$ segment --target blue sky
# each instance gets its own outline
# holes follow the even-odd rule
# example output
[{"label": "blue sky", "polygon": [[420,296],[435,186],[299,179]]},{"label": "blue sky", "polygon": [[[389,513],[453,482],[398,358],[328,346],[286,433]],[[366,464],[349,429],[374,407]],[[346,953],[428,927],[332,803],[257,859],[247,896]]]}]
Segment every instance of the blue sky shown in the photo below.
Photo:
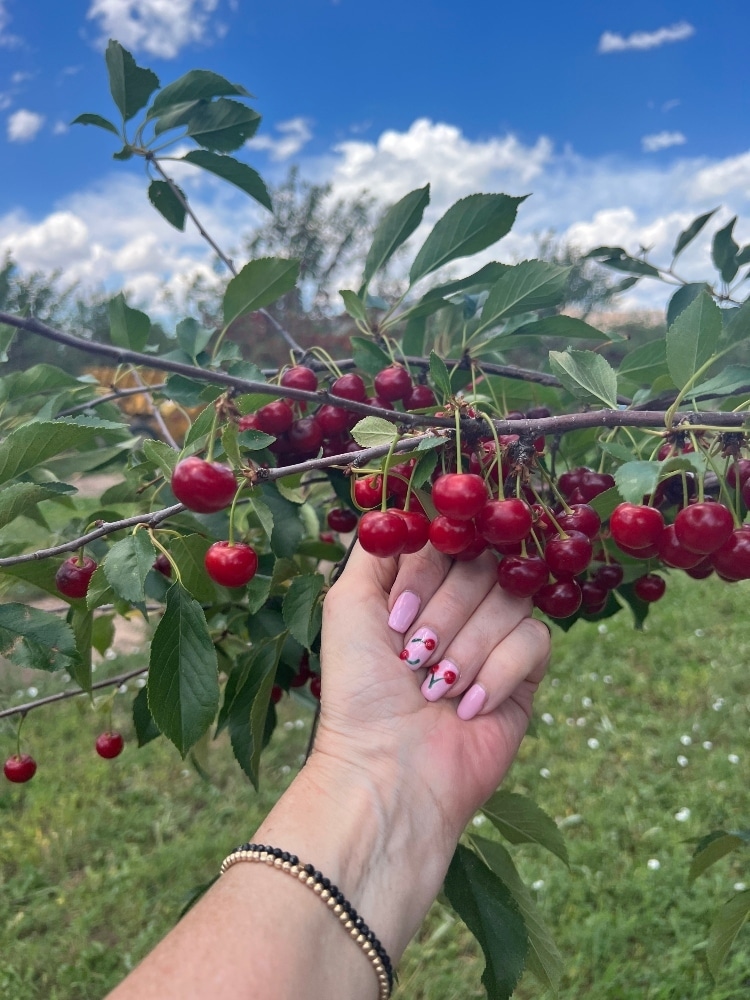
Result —
[{"label": "blue sky", "polygon": [[[585,247],[599,243],[654,246],[654,259],[665,259],[678,231],[696,214],[722,205],[718,223],[740,214],[735,237],[750,242],[750,152],[748,91],[743,82],[750,14],[748,5],[728,0],[566,4],[544,0],[525,4],[478,0],[255,0],[0,0],[0,253],[9,250],[23,269],[63,267],[67,278],[92,287],[125,285],[135,299],[152,304],[165,285],[175,292],[195,274],[210,274],[210,258],[195,233],[177,234],[146,203],[142,167],[112,162],[114,136],[67,124],[83,110],[113,116],[102,54],[107,37],[115,37],[166,83],[192,68],[211,68],[250,89],[263,120],[259,136],[240,154],[269,180],[281,179],[294,162],[311,180],[330,181],[336,195],[351,196],[366,188],[385,204],[430,180],[433,188],[432,221],[457,198],[478,190],[534,195],[523,205],[515,231],[495,252],[504,260],[533,255],[538,234],[552,231]],[[261,217],[251,204],[205,180],[180,178],[214,230],[228,248]],[[705,275],[706,239],[684,258],[687,277]],[[659,292],[643,288],[630,299],[634,304],[658,304]]]}]

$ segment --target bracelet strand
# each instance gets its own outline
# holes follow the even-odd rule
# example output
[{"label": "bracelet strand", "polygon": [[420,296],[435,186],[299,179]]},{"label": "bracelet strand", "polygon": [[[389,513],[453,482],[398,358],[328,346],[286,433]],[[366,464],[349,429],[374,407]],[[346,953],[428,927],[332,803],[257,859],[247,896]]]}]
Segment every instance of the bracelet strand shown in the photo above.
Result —
[{"label": "bracelet strand", "polygon": [[242,862],[255,862],[264,863],[296,878],[319,896],[339,919],[352,938],[362,949],[373,966],[379,985],[379,1000],[389,1000],[393,986],[393,972],[391,960],[381,943],[340,890],[310,864],[301,864],[297,856],[277,848],[248,842],[238,847],[223,860],[220,869],[221,876],[235,864]]}]

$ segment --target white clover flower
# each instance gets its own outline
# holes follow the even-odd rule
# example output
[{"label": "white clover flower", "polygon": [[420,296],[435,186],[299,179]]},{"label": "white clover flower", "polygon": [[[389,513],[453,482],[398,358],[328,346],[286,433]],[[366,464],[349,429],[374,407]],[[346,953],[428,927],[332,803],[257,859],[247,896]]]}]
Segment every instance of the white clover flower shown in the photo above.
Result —
[{"label": "white clover flower", "polygon": [[610,675],[605,675],[603,678],[603,682],[608,685],[611,685],[613,682],[613,677]]},{"label": "white clover flower", "polygon": [[531,888],[536,891],[540,891],[544,888],[545,884],[544,880],[539,879],[532,882]]},{"label": "white clover flower", "polygon": [[733,884],[733,889],[737,892],[742,892],[746,890],[746,883],[739,881]]},{"label": "white clover flower", "polygon": [[583,708],[591,708],[593,704],[593,700],[587,696],[582,698],[581,703]]},{"label": "white clover flower", "polygon": [[547,712],[541,716],[541,720],[547,725],[553,725],[555,720],[554,721],[554,716]]},{"label": "white clover flower", "polygon": [[712,707],[714,711],[719,711],[724,705],[724,698],[717,698],[713,703]]},{"label": "white clover flower", "polygon": [[705,631],[703,629],[699,628],[694,631],[694,635],[697,637],[702,637],[705,635]]},{"label": "white clover flower", "polygon": [[604,623],[600,623],[597,628],[597,630],[600,635],[605,635],[608,631],[608,626]]},{"label": "white clover flower", "polygon": [[687,767],[689,762],[688,758],[680,754],[677,758],[677,762],[680,767]]},{"label": "white clover flower", "polygon": [[727,758],[728,760],[731,764],[738,764],[740,759],[738,755],[734,754],[729,754]]},{"label": "white clover flower", "polygon": [[38,688],[34,686],[30,686],[27,690],[27,695],[32,698],[36,698],[39,692]]},{"label": "white clover flower", "polygon": [[472,825],[475,827],[479,827],[483,825],[486,821],[486,817],[482,814],[477,814],[479,815],[474,816],[472,820]]},{"label": "white clover flower", "polygon": [[128,686],[125,682],[119,686],[117,690],[119,694],[125,694],[129,691]]},{"label": "white clover flower", "polygon": [[680,743],[684,746],[690,746],[692,743],[692,739],[688,734],[683,734],[680,738]]},{"label": "white clover flower", "polygon": [[691,810],[687,807],[683,807],[674,814],[674,818],[679,822],[685,822],[690,819],[691,814]]},{"label": "white clover flower", "polygon": [[109,661],[116,659],[117,655],[116,651],[112,648],[108,648],[104,654],[104,658]]},{"label": "white clover flower", "polygon": [[296,719],[293,724],[295,729],[303,729],[305,725],[305,724],[304,720],[300,719]]},{"label": "white clover flower", "polygon": [[136,687],[140,689],[146,686],[147,682],[146,678],[142,677],[138,677],[135,682]]},{"label": "white clover flower", "polygon": [[650,858],[647,863],[647,867],[651,870],[656,870],[660,869],[661,865],[659,860],[655,858]]},{"label": "white clover flower", "polygon": [[545,767],[541,768],[539,772],[540,776],[546,779],[551,777],[551,773],[549,769]]},{"label": "white clover flower", "polygon": [[705,750],[710,750],[714,747],[712,741],[706,740],[707,741],[703,741],[702,746]]},{"label": "white clover flower", "polygon": [[587,719],[584,717],[578,717],[576,720],[576,726],[580,728],[585,727],[587,723]]},{"label": "white clover flower", "polygon": [[600,745],[598,739],[592,737],[588,739],[587,744],[590,749],[594,750],[599,749]]}]

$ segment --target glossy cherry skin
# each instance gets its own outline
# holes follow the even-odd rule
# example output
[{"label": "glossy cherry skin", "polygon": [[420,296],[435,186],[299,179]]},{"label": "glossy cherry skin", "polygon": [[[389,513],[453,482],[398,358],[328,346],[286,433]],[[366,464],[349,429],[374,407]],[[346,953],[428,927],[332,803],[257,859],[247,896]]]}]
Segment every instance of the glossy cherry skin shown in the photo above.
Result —
[{"label": "glossy cherry skin", "polygon": [[458,520],[440,514],[430,523],[429,539],[434,548],[445,554],[454,555],[464,550],[474,542],[476,530],[472,520]]},{"label": "glossy cherry skin", "polygon": [[321,699],[322,687],[321,679],[319,675],[313,675],[310,679],[309,688],[311,695],[318,701]]},{"label": "glossy cherry skin", "polygon": [[209,577],[221,586],[232,588],[244,586],[252,579],[257,571],[258,563],[257,553],[252,546],[242,542],[231,544],[227,541],[217,541],[207,551],[204,558],[204,564]]},{"label": "glossy cherry skin", "polygon": [[118,756],[122,752],[124,745],[124,741],[122,736],[119,732],[109,731],[100,734],[97,738],[95,744],[96,751],[99,756],[106,759],[112,759]]},{"label": "glossy cherry skin", "polygon": [[205,461],[197,456],[190,456],[177,464],[172,474],[171,487],[176,498],[190,510],[199,513],[213,513],[224,509],[231,504],[237,490],[237,483],[231,470],[225,466],[218,463]]},{"label": "glossy cherry skin", "polygon": [[314,418],[318,424],[325,440],[329,440],[345,433],[349,427],[349,414],[347,410],[330,404],[323,404],[317,411]]},{"label": "glossy cherry skin", "polygon": [[533,601],[536,607],[552,618],[564,618],[569,617],[578,611],[582,602],[582,593],[580,585],[574,579],[556,580],[542,587],[533,597]]},{"label": "glossy cherry skin", "polygon": [[481,476],[465,473],[448,473],[435,480],[432,490],[432,499],[438,513],[455,520],[468,520],[476,516],[486,503],[488,498],[487,489]]},{"label": "glossy cherry skin", "polygon": [[281,374],[280,383],[283,386],[313,392],[318,389],[318,380],[317,376],[313,370],[305,366],[298,365],[287,369]]},{"label": "glossy cherry skin", "polygon": [[504,556],[498,566],[497,577],[499,585],[505,590],[519,597],[531,597],[549,582],[549,568],[544,560],[538,556],[525,557],[512,555]]},{"label": "glossy cherry skin", "polygon": [[97,567],[96,561],[85,555],[80,565],[77,556],[72,556],[64,561],[58,569],[55,576],[56,587],[60,593],[69,598],[82,598],[86,596],[90,580]]},{"label": "glossy cherry skin", "polygon": [[[361,508],[367,510],[373,508],[382,504],[383,478],[380,474],[362,477],[355,480],[353,489],[355,503]],[[388,484],[390,487],[390,480]]]},{"label": "glossy cherry skin", "polygon": [[637,579],[634,583],[633,588],[637,597],[646,602],[651,603],[659,600],[664,595],[666,588],[666,583],[662,576],[655,574],[648,574]]},{"label": "glossy cherry skin", "polygon": [[294,418],[294,414],[291,405],[284,399],[278,399],[262,407],[255,413],[257,425],[263,432],[275,436],[285,433],[291,426]]},{"label": "glossy cherry skin", "polygon": [[422,384],[418,384],[413,386],[410,392],[403,401],[405,410],[413,410],[429,408],[438,404],[433,391],[429,386]]},{"label": "glossy cherry skin", "polygon": [[358,533],[359,542],[364,550],[373,555],[383,558],[395,557],[401,553],[408,540],[408,531],[406,523],[402,517],[395,511],[370,511],[363,515],[359,522]]},{"label": "glossy cherry skin", "polygon": [[555,515],[557,521],[560,527],[566,532],[573,530],[581,532],[590,538],[594,538],[598,533],[601,526],[601,519],[597,512],[588,504],[570,504],[570,512],[563,511]]},{"label": "glossy cherry skin", "polygon": [[168,557],[162,552],[157,556],[152,568],[169,578],[172,574],[172,565]]},{"label": "glossy cherry skin", "polygon": [[405,399],[411,393],[413,386],[411,377],[406,369],[398,365],[393,365],[378,372],[374,378],[374,386],[377,396],[384,400],[391,402]]},{"label": "glossy cherry skin", "polygon": [[672,568],[687,569],[697,565],[703,558],[702,554],[692,551],[683,545],[676,533],[676,526],[672,524],[665,527],[659,539],[657,546],[659,557],[664,564]]},{"label": "glossy cherry skin", "polygon": [[656,545],[664,528],[664,520],[660,512],[656,508],[624,502],[616,507],[610,518],[610,529],[612,536],[618,545],[626,546],[630,549],[641,549]]},{"label": "glossy cherry skin", "polygon": [[606,589],[609,590],[615,589],[620,586],[624,577],[623,567],[618,562],[612,562],[601,565],[597,568],[594,574],[594,579]]},{"label": "glossy cherry skin", "polygon": [[322,429],[314,417],[303,417],[294,421],[285,435],[289,446],[290,453],[299,458],[315,457],[322,446],[324,438]]},{"label": "glossy cherry skin", "polygon": [[350,373],[342,376],[335,380],[331,387],[331,394],[337,396],[351,400],[351,401],[364,402],[367,397],[367,391],[364,382],[360,376],[355,373]]},{"label": "glossy cherry skin", "polygon": [[608,598],[609,590],[597,581],[593,579],[585,581],[581,586],[582,596],[582,607],[589,613],[595,613],[603,608]]},{"label": "glossy cherry skin", "polygon": [[750,459],[740,458],[732,463],[727,470],[727,483],[733,490],[738,480],[741,488],[746,482],[750,481]]},{"label": "glossy cherry skin", "polygon": [[424,513],[414,510],[407,511],[398,509],[392,511],[403,519],[407,528],[407,540],[402,550],[402,554],[410,554],[421,550],[427,543],[429,539],[430,522]]},{"label": "glossy cherry skin", "polygon": [[559,579],[575,577],[584,571],[590,563],[592,558],[592,548],[591,541],[583,532],[571,531],[565,536],[554,536],[547,541],[544,552],[544,559],[553,575]]},{"label": "glossy cherry skin", "polygon": [[476,515],[476,524],[478,532],[492,545],[505,545],[519,542],[528,536],[533,522],[531,509],[526,502],[518,498],[511,498],[504,500],[489,500]]},{"label": "glossy cherry skin", "polygon": [[744,525],[733,531],[730,537],[719,550],[712,554],[711,559],[714,568],[721,577],[729,581],[736,581],[750,579],[750,525]]},{"label": "glossy cherry skin", "polygon": [[3,771],[6,779],[14,783],[25,783],[31,780],[35,774],[37,769],[37,763],[30,754],[15,754],[6,760],[4,766]]},{"label": "glossy cherry skin", "polygon": [[472,542],[458,552],[453,554],[453,559],[458,562],[470,562],[477,558],[488,548],[488,544],[482,536],[477,534]]},{"label": "glossy cherry skin", "polygon": [[734,521],[731,511],[719,502],[704,502],[687,505],[676,514],[674,525],[675,534],[684,548],[703,555],[707,555],[719,549],[729,538],[734,528]]},{"label": "glossy cherry skin", "polygon": [[356,527],[359,519],[356,513],[350,509],[346,508],[334,508],[328,512],[327,519],[327,523],[331,530],[342,533],[352,532]]}]

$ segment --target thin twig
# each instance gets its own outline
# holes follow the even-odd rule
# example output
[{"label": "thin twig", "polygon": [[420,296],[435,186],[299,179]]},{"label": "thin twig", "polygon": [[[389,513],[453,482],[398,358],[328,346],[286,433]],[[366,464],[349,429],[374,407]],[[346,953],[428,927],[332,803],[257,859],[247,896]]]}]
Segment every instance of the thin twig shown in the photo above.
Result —
[{"label": "thin twig", "polygon": [[[102,396],[96,397],[88,401],[58,412],[55,416],[62,418],[80,413],[104,403],[139,394],[143,391],[138,387],[131,387],[117,390]],[[148,388],[152,391],[160,391],[166,387],[166,383],[155,383]]]},{"label": "thin twig", "polygon": [[143,381],[136,366],[131,366],[131,373],[142,389],[142,393],[148,401],[151,408],[151,412],[157,424],[162,435],[163,440],[174,450],[178,452],[182,450],[173,437],[159,409],[155,404],[151,393]]},{"label": "thin twig", "polygon": [[[0,718],[11,717],[18,714],[25,715],[30,711],[41,706],[89,693],[81,688],[67,690],[7,709],[0,711]],[[137,676],[147,672],[149,668],[145,667],[130,671],[127,673],[92,684],[92,691],[121,684]]]}]

